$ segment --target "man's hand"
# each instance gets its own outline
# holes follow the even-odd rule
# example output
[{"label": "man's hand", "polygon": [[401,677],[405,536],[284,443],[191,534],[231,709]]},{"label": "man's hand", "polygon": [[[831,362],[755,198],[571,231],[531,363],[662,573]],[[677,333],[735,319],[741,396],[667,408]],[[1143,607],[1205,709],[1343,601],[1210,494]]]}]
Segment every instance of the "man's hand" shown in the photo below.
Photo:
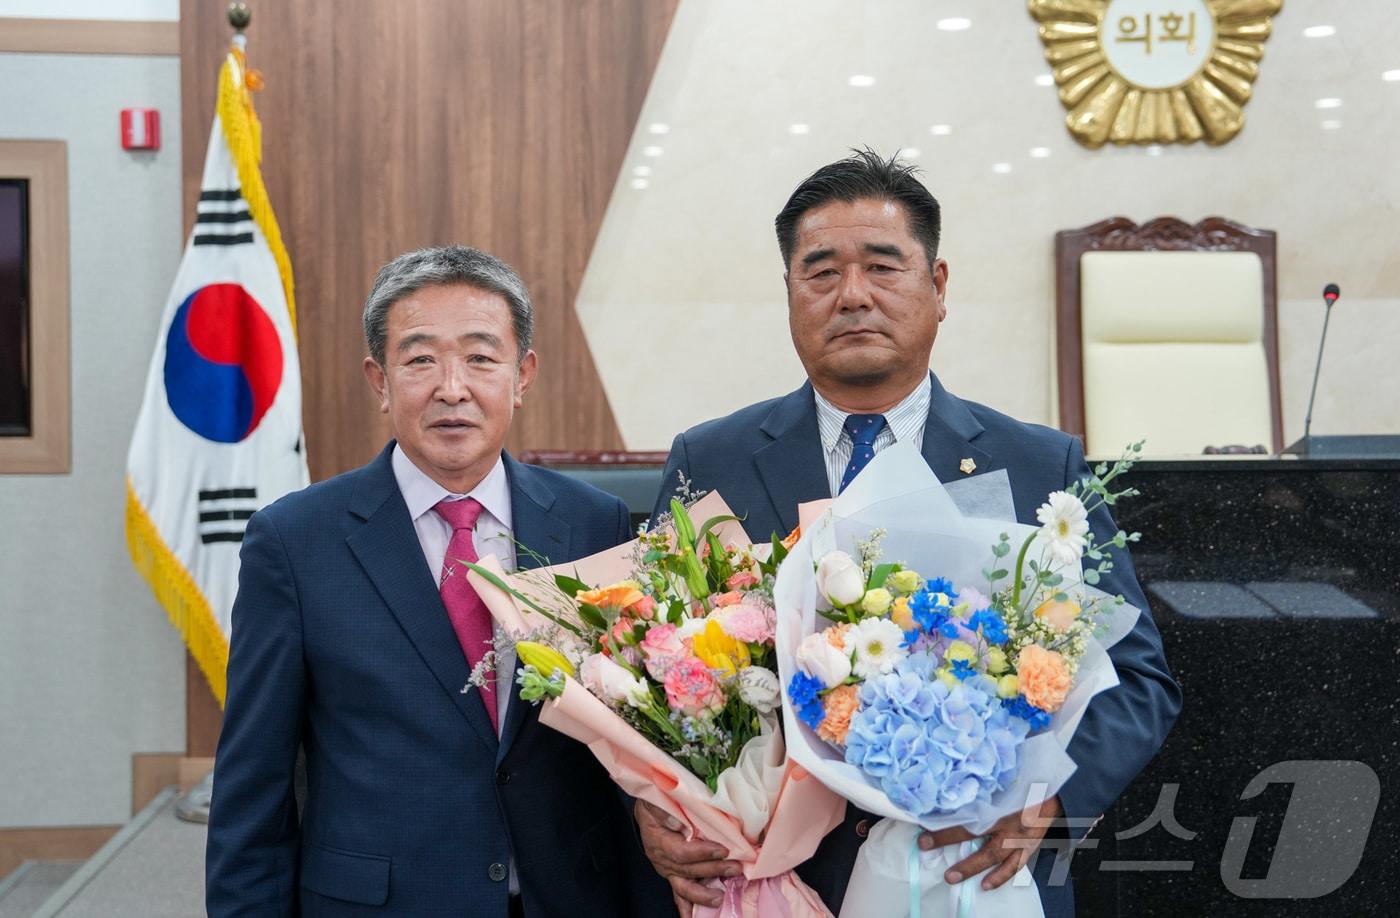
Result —
[{"label": "man's hand", "polygon": [[735,861],[723,860],[729,855],[725,847],[698,839],[688,841],[681,831],[682,823],[662,810],[642,800],[637,800],[634,810],[644,850],[657,872],[670,883],[681,918],[690,918],[692,903],[716,907],[723,902],[723,893],[696,881],[717,877],[734,877],[742,874],[742,865]]},{"label": "man's hand", "polygon": [[[1057,797],[1051,797],[1042,803],[1005,817],[995,823],[978,851],[951,867],[945,874],[945,882],[954,885],[995,867],[982,881],[982,890],[992,890],[1001,886],[1031,859],[1049,829],[1063,812]],[[920,849],[927,851],[947,845],[971,840],[975,837],[961,827],[924,833],[919,836]]]}]

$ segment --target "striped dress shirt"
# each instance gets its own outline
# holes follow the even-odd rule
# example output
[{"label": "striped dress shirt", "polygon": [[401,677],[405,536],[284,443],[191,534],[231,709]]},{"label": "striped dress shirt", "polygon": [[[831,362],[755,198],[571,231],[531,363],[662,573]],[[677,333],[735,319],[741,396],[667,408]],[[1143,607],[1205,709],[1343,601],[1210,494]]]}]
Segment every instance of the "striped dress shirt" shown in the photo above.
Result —
[{"label": "striped dress shirt", "polygon": [[[921,449],[931,396],[931,383],[929,375],[925,375],[920,385],[894,407],[885,413],[886,425],[875,440],[873,447],[876,454],[897,442],[911,442]],[[836,407],[814,389],[819,433],[824,454],[827,476],[832,496],[837,496],[841,480],[850,461],[853,449],[852,440],[843,427],[849,414]]]}]

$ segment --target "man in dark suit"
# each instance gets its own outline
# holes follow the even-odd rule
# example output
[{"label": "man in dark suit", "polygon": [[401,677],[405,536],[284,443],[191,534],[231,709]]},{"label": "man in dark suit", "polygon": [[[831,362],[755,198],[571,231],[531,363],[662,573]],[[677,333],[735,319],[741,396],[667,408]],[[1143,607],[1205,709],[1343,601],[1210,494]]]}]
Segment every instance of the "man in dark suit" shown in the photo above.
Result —
[{"label": "man in dark suit", "polygon": [[[520,464],[502,451],[509,425],[536,373],[531,300],[518,276],[498,259],[467,247],[412,251],[381,269],[365,307],[366,374],[396,437],[371,464],[283,498],[251,518],[243,545],[239,592],[233,609],[227,704],[217,760],[207,853],[207,906],[210,916],[366,915],[439,916],[649,916],[673,913],[669,891],[645,862],[621,796],[586,748],[539,724],[536,709],[519,698],[510,659],[499,662],[500,683],[471,684],[472,670],[491,646],[490,616],[456,562],[492,553],[513,565],[516,543],[556,562],[579,558],[630,538],[628,510],[618,499],[552,472]],[[292,787],[299,746],[305,751],[306,794],[300,815]]]},{"label": "man in dark suit", "polygon": [[[682,474],[696,491],[719,490],[756,541],[787,533],[797,524],[797,504],[838,494],[880,449],[899,441],[918,442],[930,467],[943,482],[1005,468],[1010,476],[1017,519],[1030,524],[1048,494],[1089,475],[1079,440],[1052,429],[1023,422],[949,394],[929,371],[930,354],[945,308],[948,265],[937,256],[940,227],[938,204],[907,166],[866,151],[818,170],[798,187],[776,220],[788,294],[791,336],[810,380],[796,391],[692,428],[676,437],[667,464],[659,513]],[[1055,843],[1078,840],[1160,747],[1180,708],[1180,693],[1168,670],[1159,637],[1125,549],[1113,553],[1114,568],[1099,586],[1111,594],[1119,593],[1144,612],[1132,632],[1110,651],[1122,683],[1093,700],[1069,750],[1079,768],[1055,798],[998,822],[979,851],[950,869],[945,879],[1000,886],[1034,856],[1033,872],[1047,917],[1073,916],[1074,904],[1068,881],[1051,882]],[[635,810],[647,853],[681,901],[715,903],[717,896],[698,881],[731,869],[718,848],[684,840],[662,813],[640,802]],[[875,818],[850,806],[845,820],[798,871],[834,911],[840,908],[858,847]],[[972,838],[959,828],[921,836],[925,849]],[[1101,540],[1118,531],[1106,508],[1091,514],[1090,528]]]}]

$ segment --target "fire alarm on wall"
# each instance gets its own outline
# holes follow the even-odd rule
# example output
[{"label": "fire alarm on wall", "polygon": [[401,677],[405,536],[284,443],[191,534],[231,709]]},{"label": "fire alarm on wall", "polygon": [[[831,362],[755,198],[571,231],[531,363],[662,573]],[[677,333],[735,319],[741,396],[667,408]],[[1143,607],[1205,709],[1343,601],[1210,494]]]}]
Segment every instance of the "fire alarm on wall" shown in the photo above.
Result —
[{"label": "fire alarm on wall", "polygon": [[158,109],[132,108],[121,110],[121,147],[126,150],[158,150],[160,146],[160,122]]}]

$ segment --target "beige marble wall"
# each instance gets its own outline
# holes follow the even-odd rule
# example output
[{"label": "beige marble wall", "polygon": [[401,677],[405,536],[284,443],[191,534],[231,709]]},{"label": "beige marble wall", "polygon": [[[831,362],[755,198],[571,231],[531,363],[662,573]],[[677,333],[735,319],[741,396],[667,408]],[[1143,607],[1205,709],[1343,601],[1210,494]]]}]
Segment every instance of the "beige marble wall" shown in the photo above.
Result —
[{"label": "beige marble wall", "polygon": [[[1279,232],[1280,319],[1286,440],[1300,434],[1322,315],[1318,290],[1331,280],[1344,288],[1331,325],[1313,430],[1317,432],[1400,432],[1400,260],[1400,169],[1400,83],[1381,76],[1400,67],[1400,18],[1385,0],[1289,0],[1275,24],[1242,134],[1226,146],[1082,149],[1066,132],[1056,91],[1035,81],[1048,73],[1034,23],[1022,3],[961,0],[804,0],[800,3],[682,0],[581,290],[579,312],[629,449],[664,448],[678,429],[795,387],[803,375],[788,343],[783,285],[771,220],[798,180],[854,145],[907,149],[944,207],[944,256],[950,261],[949,315],[935,351],[933,365],[953,391],[1033,421],[1052,423],[1053,234],[1110,216],[1199,218],[1216,214]],[[1306,26],[1334,25],[1331,37],[1306,38]],[[949,16],[972,20],[962,31],[939,29]],[[1340,107],[1319,110],[1316,101],[1340,98]],[[854,74],[872,78],[872,85],[851,86]]]}]

